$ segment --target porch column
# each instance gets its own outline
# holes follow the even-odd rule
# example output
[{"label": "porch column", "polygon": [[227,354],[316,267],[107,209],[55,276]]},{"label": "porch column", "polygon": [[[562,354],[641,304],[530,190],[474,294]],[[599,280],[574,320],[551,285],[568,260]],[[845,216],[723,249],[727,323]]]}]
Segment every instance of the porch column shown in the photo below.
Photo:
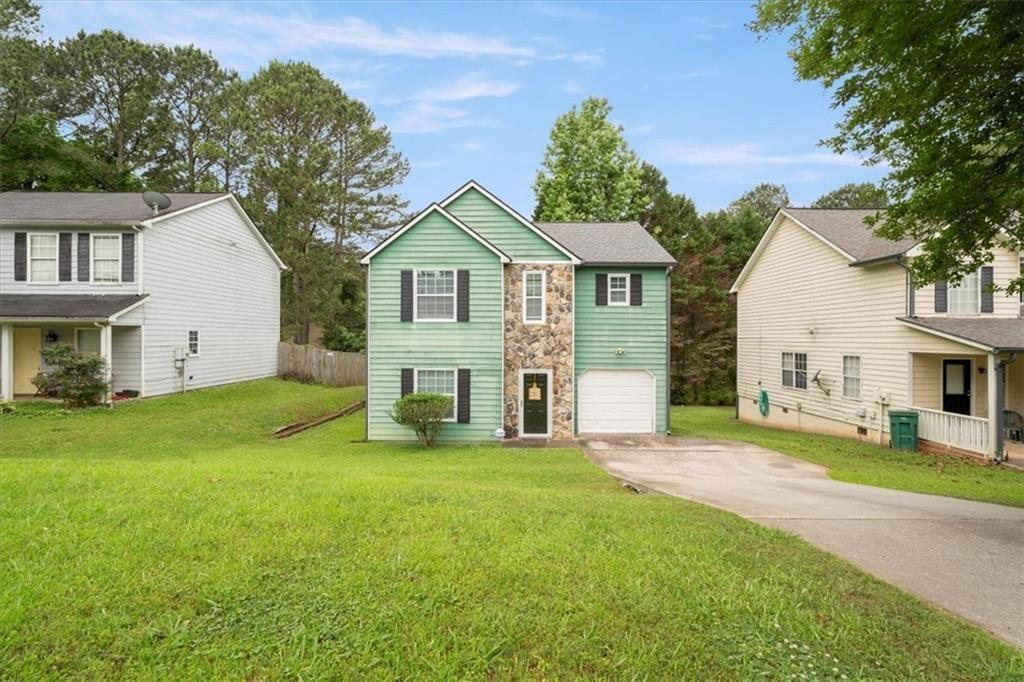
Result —
[{"label": "porch column", "polygon": [[[100,327],[100,352],[101,356],[105,362],[105,380],[109,386],[112,379],[112,327],[108,324]],[[105,402],[110,402],[112,394],[112,387],[108,389],[103,398]]]},{"label": "porch column", "polygon": [[0,326],[0,399],[7,401],[13,400],[13,361],[14,357],[13,350],[13,325],[7,324]]},{"label": "porch column", "polygon": [[1003,446],[1002,442],[1003,434],[1001,426],[1003,403],[1001,392],[1003,384],[1001,380],[1002,366],[996,354],[990,352],[987,356],[987,368],[986,372],[987,384],[988,439],[988,454],[990,458],[999,461],[1002,457]]}]

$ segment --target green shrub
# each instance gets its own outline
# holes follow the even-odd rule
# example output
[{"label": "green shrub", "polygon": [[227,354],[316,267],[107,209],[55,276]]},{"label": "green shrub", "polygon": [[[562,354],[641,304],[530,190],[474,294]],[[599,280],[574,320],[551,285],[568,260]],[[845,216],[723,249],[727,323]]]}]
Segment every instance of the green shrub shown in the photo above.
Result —
[{"label": "green shrub", "polygon": [[80,353],[68,344],[59,343],[42,350],[42,356],[47,365],[54,368],[51,372],[39,375],[34,382],[43,393],[57,396],[69,407],[81,407],[97,404],[109,387],[106,378],[106,362],[96,354]]},{"label": "green shrub", "polygon": [[443,424],[443,420],[448,416],[453,406],[453,397],[446,395],[425,392],[423,393],[410,393],[397,400],[389,413],[392,419],[398,424],[412,428],[420,441],[425,446],[429,446],[433,443]]},{"label": "green shrub", "polygon": [[330,350],[346,352],[365,352],[365,332],[362,328],[354,330],[341,325],[338,325],[325,331],[321,340],[321,345]]},{"label": "green shrub", "polygon": [[0,400],[0,414],[4,414],[13,413],[16,411],[16,407],[13,401]]}]

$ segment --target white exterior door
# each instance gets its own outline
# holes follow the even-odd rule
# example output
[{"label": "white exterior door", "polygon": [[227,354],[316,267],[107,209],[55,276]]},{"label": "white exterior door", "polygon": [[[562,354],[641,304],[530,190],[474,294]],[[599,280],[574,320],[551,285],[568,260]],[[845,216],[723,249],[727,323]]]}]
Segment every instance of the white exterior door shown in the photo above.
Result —
[{"label": "white exterior door", "polygon": [[655,420],[655,379],[647,370],[587,370],[579,378],[578,414],[579,420],[578,430],[582,433],[653,433]]}]

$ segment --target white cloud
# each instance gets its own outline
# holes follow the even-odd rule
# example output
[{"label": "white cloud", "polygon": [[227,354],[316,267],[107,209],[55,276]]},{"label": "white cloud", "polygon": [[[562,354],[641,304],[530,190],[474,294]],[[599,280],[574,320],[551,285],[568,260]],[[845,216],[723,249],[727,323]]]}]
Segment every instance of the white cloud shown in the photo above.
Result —
[{"label": "white cloud", "polygon": [[823,152],[777,154],[763,152],[759,145],[744,143],[717,145],[700,145],[671,142],[661,146],[660,155],[663,161],[693,166],[774,166],[797,165],[824,165],[858,167],[865,165],[864,161],[856,157]]},{"label": "white cloud", "polygon": [[489,81],[482,73],[471,73],[440,86],[423,90],[408,99],[427,102],[449,102],[464,101],[484,97],[504,97],[517,92],[520,88],[520,84],[511,82]]},{"label": "white cloud", "polygon": [[477,141],[468,141],[463,144],[463,147],[466,151],[475,152],[482,150],[483,146],[481,142]]},{"label": "white cloud", "polygon": [[482,122],[470,119],[466,110],[448,107],[444,107],[428,102],[417,102],[412,106],[398,113],[389,125],[390,130],[397,133],[435,133],[443,130],[484,124]]},{"label": "white cloud", "polygon": [[529,5],[532,11],[538,14],[549,18],[570,19],[590,19],[594,17],[594,13],[585,10],[577,6],[561,2],[534,2]]},{"label": "white cloud", "polygon": [[639,124],[632,126],[624,126],[626,133],[631,134],[644,135],[649,134],[655,130],[655,126],[652,124]]},{"label": "white cloud", "polygon": [[575,81],[568,81],[561,86],[561,91],[571,94],[584,94],[588,89],[583,85]]}]

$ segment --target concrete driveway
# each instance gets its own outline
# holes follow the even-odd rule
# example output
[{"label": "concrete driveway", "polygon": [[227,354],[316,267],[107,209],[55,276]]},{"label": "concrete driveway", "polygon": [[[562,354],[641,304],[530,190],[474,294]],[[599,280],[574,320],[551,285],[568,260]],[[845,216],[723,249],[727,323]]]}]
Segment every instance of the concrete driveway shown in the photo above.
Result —
[{"label": "concrete driveway", "polygon": [[689,499],[731,511],[758,523],[789,531],[872,574],[985,629],[1015,645],[1024,649],[1024,509],[840,482],[828,479],[825,468],[755,446],[738,442],[644,437],[586,438],[582,441],[590,458],[618,478],[652,490]]}]

